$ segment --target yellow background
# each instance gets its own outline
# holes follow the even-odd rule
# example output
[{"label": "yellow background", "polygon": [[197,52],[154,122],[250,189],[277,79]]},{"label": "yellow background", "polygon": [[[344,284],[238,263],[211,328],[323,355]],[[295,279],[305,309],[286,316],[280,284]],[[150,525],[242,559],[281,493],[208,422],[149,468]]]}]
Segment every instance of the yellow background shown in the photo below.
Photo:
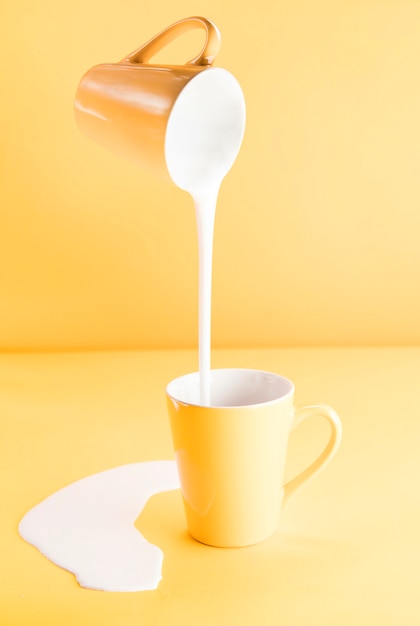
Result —
[{"label": "yellow background", "polygon": [[[146,174],[87,140],[76,127],[73,117],[74,92],[83,73],[97,63],[117,61],[173,21],[195,14],[208,16],[222,32],[222,49],[215,64],[231,71],[239,80],[246,96],[248,119],[245,139],[239,158],[222,186],[216,219],[213,308],[213,346],[351,345],[412,344],[420,341],[420,183],[420,3],[412,0],[266,1],[242,3],[223,0],[162,2],[75,0],[65,3],[54,0],[7,0],[2,3],[0,26],[1,91],[0,116],[0,349],[147,348],[195,347],[197,342],[197,248],[192,201],[187,194]],[[184,61],[194,55],[201,43],[189,38],[167,53],[165,61]]]},{"label": "yellow background", "polygon": [[[0,354],[0,626],[100,624],[104,626],[213,626],[217,624],[419,626],[419,390],[420,348],[349,347],[420,343],[420,2],[413,0],[276,0],[242,3],[226,0],[198,1],[1,0],[0,19],[0,350],[87,350],[82,353]],[[344,428],[343,444],[329,468],[283,511],[279,531],[268,542],[243,550],[216,550],[196,544],[187,535],[179,492],[153,497],[136,524],[165,553],[163,580],[156,591],[137,594],[106,594],[79,588],[73,576],[52,564],[18,536],[17,523],[31,507],[61,487],[90,474],[127,463],[173,457],[163,391],[169,380],[197,367],[197,246],[192,201],[185,193],[155,179],[88,141],[77,129],[73,117],[74,94],[82,74],[94,64],[118,60],[172,22],[197,13],[212,19],[222,31],[223,45],[215,64],[231,71],[243,85],[248,113],[246,135],[239,158],[222,186],[216,220],[214,272],[214,347],[233,348],[213,351],[213,366],[269,369],[284,374],[296,383],[296,403],[328,402],[340,413]],[[292,435],[287,467],[291,477],[318,453],[324,433],[316,422]],[[196,32],[163,53],[161,59],[178,63],[193,56],[202,43]]]}]

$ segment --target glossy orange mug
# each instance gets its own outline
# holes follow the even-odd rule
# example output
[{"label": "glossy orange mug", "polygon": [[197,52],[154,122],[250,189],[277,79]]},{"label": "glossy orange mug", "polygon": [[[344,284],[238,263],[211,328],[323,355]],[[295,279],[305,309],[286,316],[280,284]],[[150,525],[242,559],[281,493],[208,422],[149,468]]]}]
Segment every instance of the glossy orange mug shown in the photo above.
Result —
[{"label": "glossy orange mug", "polygon": [[[188,528],[192,536],[202,543],[220,547],[237,547],[255,544],[271,536],[277,529],[281,508],[292,495],[325,467],[335,454],[341,441],[341,422],[335,411],[327,405],[316,405],[295,409],[293,405],[294,385],[288,379],[273,373],[256,370],[238,369],[219,369],[210,372],[210,406],[200,406],[199,372],[192,373],[173,380],[167,387],[167,399],[172,435]],[[296,477],[284,484],[284,472],[289,435],[291,430],[314,415],[324,416],[330,426],[330,436],[327,445],[318,458]]]},{"label": "glossy orange mug", "polygon": [[[81,80],[75,97],[75,116],[77,124],[84,134],[99,144],[159,176],[190,192],[219,184],[231,167],[239,151],[243,136],[245,121],[245,103],[243,93],[236,79],[224,69],[211,67],[220,47],[220,32],[211,21],[202,17],[190,17],[171,25],[142,46],[116,63],[101,64],[90,69]],[[158,51],[175,38],[189,30],[201,28],[206,34],[204,46],[198,55],[184,65],[154,65],[148,62]]]}]

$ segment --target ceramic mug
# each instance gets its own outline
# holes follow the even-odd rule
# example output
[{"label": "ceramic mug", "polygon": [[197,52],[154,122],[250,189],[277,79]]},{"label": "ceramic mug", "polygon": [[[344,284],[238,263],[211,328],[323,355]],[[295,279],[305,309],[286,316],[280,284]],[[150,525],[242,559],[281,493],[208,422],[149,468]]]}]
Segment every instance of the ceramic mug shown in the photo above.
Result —
[{"label": "ceramic mug", "polygon": [[[105,63],[91,68],[81,79],[75,96],[75,117],[80,130],[87,136],[104,147],[190,192],[196,187],[202,189],[221,182],[236,159],[243,137],[245,121],[245,103],[243,93],[236,79],[224,69],[211,67],[220,47],[220,32],[211,21],[202,17],[190,17],[173,24],[117,63]],[[175,38],[189,30],[198,28],[205,32],[204,46],[197,56],[183,65],[157,65],[149,62],[155,54]]]},{"label": "ceramic mug", "polygon": [[[199,372],[188,374],[174,380],[167,387],[166,393],[173,441],[188,529],[194,538],[205,544],[222,547],[239,547],[257,543],[271,536],[277,528],[281,508],[291,495],[322,470],[335,454],[341,439],[341,422],[335,411],[327,405],[315,405],[294,409],[294,386],[291,381],[275,373],[244,369],[220,369],[211,371],[210,379],[211,397],[210,406],[200,406]],[[330,436],[327,445],[318,458],[296,477],[284,484],[284,473],[289,434],[298,424],[314,415],[323,416],[330,424]]]}]

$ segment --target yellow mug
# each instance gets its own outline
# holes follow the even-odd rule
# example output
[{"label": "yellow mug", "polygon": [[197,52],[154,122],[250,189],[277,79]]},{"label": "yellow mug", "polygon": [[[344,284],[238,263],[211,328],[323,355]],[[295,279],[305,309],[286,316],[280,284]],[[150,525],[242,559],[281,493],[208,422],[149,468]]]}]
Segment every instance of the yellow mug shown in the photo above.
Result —
[{"label": "yellow mug", "polygon": [[[245,103],[243,93],[236,79],[224,69],[211,67],[220,47],[220,32],[211,21],[202,17],[189,17],[169,26],[145,44],[118,62],[98,65],[90,69],[80,81],[75,98],[75,117],[80,130],[87,136],[99,144],[189,192],[214,186],[220,183],[231,167],[239,151],[243,136],[245,123]],[[153,65],[148,62],[157,52],[175,38],[189,30],[201,28],[206,34],[203,50],[194,58],[184,65]]]},{"label": "yellow mug", "polygon": [[[291,381],[275,373],[245,369],[220,369],[211,371],[210,381],[211,395],[210,406],[200,406],[199,372],[188,374],[172,381],[166,390],[170,422],[188,529],[194,538],[205,544],[221,547],[238,547],[258,543],[270,537],[277,529],[281,507],[289,497],[326,466],[335,454],[340,443],[342,430],[340,419],[334,410],[326,405],[316,405],[295,409],[293,405],[294,386]],[[296,477],[284,484],[284,472],[289,434],[298,424],[314,415],[326,417],[331,429],[328,443],[318,458]]]}]

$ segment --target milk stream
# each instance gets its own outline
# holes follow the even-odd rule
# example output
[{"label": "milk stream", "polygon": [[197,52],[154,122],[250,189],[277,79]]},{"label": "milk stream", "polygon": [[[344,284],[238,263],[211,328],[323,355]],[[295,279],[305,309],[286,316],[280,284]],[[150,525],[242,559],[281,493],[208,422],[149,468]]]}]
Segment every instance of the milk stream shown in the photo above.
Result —
[{"label": "milk stream", "polygon": [[212,274],[214,227],[217,198],[220,184],[209,189],[195,192],[193,196],[195,207],[197,225],[199,260],[199,362],[200,384],[200,405],[209,406],[211,402],[210,391],[211,347],[211,316],[212,294]]},{"label": "milk stream", "polygon": [[159,547],[149,543],[135,527],[134,523],[152,495],[179,488],[179,479],[174,461],[151,461],[120,466],[82,479],[56,492],[30,510],[22,519],[19,525],[19,534],[28,542],[33,545],[52,562],[74,574],[82,587],[105,591],[130,592],[156,589],[161,579],[163,555]]}]

